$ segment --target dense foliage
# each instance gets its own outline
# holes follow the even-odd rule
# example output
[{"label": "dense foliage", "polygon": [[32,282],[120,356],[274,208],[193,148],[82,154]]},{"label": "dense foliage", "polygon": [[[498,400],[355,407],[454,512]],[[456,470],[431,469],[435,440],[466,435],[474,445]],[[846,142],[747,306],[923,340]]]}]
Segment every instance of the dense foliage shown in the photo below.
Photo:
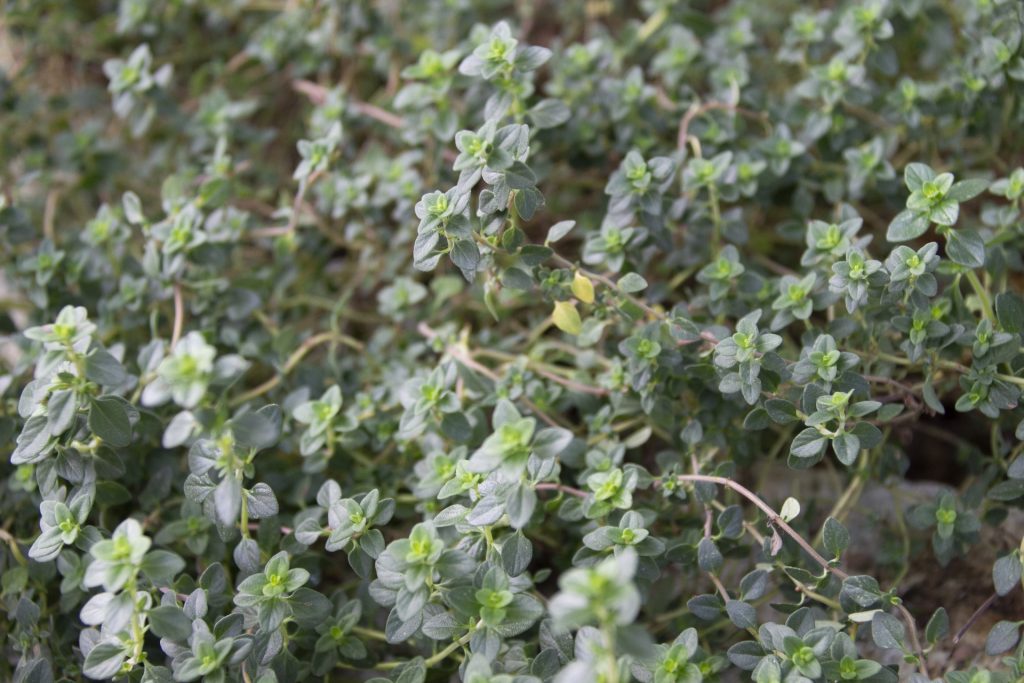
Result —
[{"label": "dense foliage", "polygon": [[272,681],[310,680],[497,683],[809,681],[996,683],[1024,680],[1021,592],[1024,485],[1024,260],[1024,96],[1023,5],[1015,0],[670,0],[561,2],[307,0],[9,1],[3,11],[0,69],[2,151],[0,345],[0,636],[3,680]]}]

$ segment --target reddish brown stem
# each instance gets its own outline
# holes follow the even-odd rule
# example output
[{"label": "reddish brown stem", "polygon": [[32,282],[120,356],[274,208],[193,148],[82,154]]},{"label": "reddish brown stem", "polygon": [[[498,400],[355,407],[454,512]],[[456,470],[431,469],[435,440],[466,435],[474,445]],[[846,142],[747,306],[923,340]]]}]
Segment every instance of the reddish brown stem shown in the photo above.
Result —
[{"label": "reddish brown stem", "polygon": [[[818,553],[813,546],[791,527],[765,502],[744,486],[729,478],[707,475],[694,474],[692,475],[679,475],[677,480],[681,482],[702,482],[718,484],[731,489],[750,501],[765,514],[770,525],[783,532],[796,542],[817,564],[841,580],[849,578],[849,574],[840,568],[832,564]],[[927,678],[931,679],[917,632],[917,626],[913,616],[904,605],[900,604],[895,606],[907,626],[910,639],[922,671]]]}]

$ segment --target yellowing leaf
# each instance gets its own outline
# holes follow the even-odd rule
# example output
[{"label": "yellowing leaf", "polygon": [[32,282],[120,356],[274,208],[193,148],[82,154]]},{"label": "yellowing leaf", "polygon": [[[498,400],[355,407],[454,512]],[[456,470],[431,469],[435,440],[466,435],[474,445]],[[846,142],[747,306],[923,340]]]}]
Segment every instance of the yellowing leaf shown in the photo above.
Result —
[{"label": "yellowing leaf", "polygon": [[575,273],[571,288],[573,293],[582,303],[591,304],[595,301],[594,285],[588,278],[578,271]]},{"label": "yellowing leaf", "polygon": [[556,327],[568,334],[574,335],[578,335],[582,328],[582,322],[579,314],[572,302],[565,301],[563,302],[556,302],[552,314],[552,320]]}]

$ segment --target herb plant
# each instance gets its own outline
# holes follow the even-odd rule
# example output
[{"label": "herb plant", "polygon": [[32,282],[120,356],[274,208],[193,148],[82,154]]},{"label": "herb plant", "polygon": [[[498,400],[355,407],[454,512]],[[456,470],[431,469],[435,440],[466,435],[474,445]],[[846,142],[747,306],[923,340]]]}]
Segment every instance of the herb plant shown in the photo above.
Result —
[{"label": "herb plant", "polygon": [[889,682],[1007,683],[1024,680],[1024,408],[1024,218],[1024,4],[1010,0],[660,0],[588,2],[267,0],[49,2],[10,0],[0,23],[0,150],[0,446],[0,679],[16,681],[333,681],[510,683]]}]

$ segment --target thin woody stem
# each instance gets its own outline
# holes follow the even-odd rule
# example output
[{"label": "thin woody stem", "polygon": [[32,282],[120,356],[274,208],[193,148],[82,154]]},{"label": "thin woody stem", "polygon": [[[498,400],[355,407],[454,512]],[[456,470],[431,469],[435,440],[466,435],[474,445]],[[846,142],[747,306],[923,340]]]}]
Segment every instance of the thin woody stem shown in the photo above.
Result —
[{"label": "thin woody stem", "polygon": [[[724,486],[734,491],[752,503],[766,515],[769,525],[790,537],[822,568],[841,580],[847,579],[850,575],[845,571],[827,560],[805,539],[797,532],[769,505],[746,487],[732,479],[713,475],[691,474],[677,475],[677,482],[696,482],[709,483]],[[922,672],[930,678],[930,676],[918,635],[916,621],[904,605],[900,604],[895,606],[907,626],[910,639]],[[546,482],[536,485],[537,490],[556,490],[582,498],[588,496],[585,492],[563,484]]]},{"label": "thin woody stem", "polygon": [[[709,475],[692,474],[694,475],[678,475],[677,480],[681,482],[702,482],[718,484],[731,489],[750,501],[767,516],[769,524],[789,536],[820,566],[841,580],[849,578],[849,574],[827,560],[808,542],[782,519],[769,505],[748,489],[734,480],[728,478]],[[908,632],[922,672],[930,679],[930,676],[924,654],[917,633],[917,626],[913,616],[904,605],[900,604],[896,606],[908,628]]]},{"label": "thin woody stem", "polygon": [[280,373],[269,379],[262,384],[236,397],[230,401],[230,405],[237,406],[264,394],[278,386],[286,375],[290,373],[307,354],[319,345],[330,342],[341,343],[361,352],[364,348],[362,343],[346,335],[330,331],[314,335],[303,342],[287,360]]},{"label": "thin woody stem", "polygon": [[[446,353],[456,361],[495,382],[500,380],[500,376],[491,369],[473,358],[466,347],[458,344],[452,344],[446,349]],[[519,399],[545,423],[552,427],[571,429],[570,425],[549,414],[538,406],[532,401],[524,396]],[[425,323],[420,323],[417,327],[418,332],[427,339],[434,339],[439,334]]]}]

